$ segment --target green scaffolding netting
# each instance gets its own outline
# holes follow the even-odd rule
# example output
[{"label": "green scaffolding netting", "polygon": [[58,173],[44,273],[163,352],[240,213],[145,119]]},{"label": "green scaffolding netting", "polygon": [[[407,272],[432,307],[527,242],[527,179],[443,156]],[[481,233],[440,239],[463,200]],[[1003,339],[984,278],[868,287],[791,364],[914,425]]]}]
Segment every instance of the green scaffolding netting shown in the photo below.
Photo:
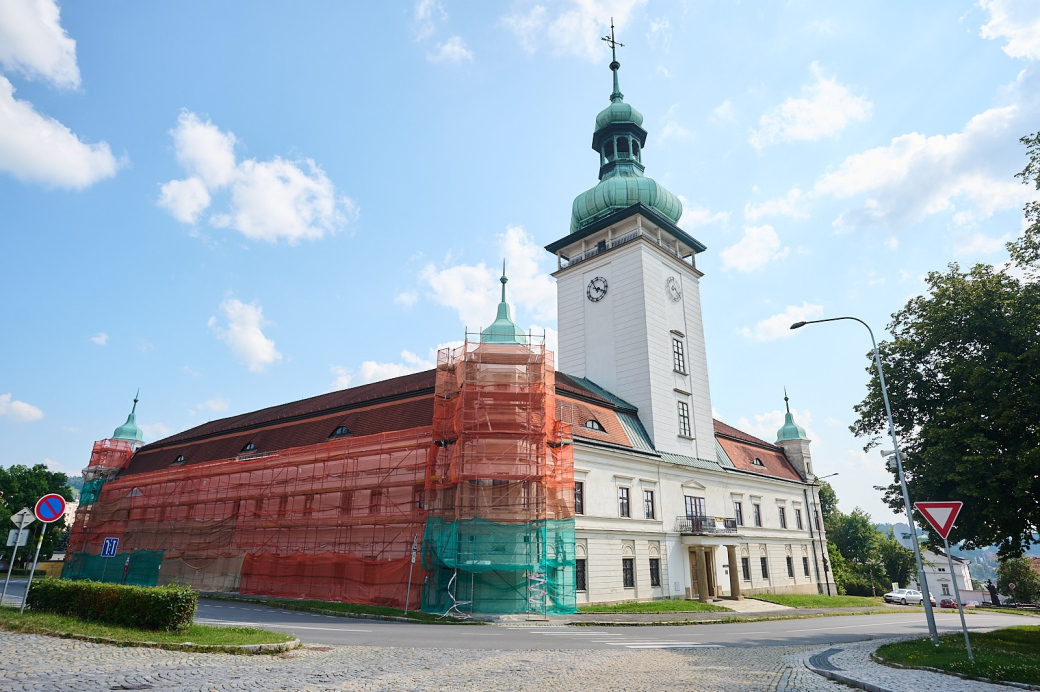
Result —
[{"label": "green scaffolding netting", "polygon": [[80,506],[86,506],[95,503],[100,495],[101,489],[104,483],[104,479],[98,478],[84,484],[81,490],[79,502]]},{"label": "green scaffolding netting", "polygon": [[519,524],[502,524],[477,518],[452,522],[437,518],[427,518],[423,548],[423,567],[430,573],[424,585],[422,607],[427,612],[444,613],[452,609],[463,612],[568,614],[576,611],[575,574],[575,538],[574,519],[542,520]]},{"label": "green scaffolding netting", "polygon": [[[164,551],[139,550],[131,553],[117,553],[114,557],[107,558],[83,552],[74,553],[66,562],[62,571],[62,578],[74,580],[90,580],[99,582],[120,583],[143,586],[156,586]],[[129,565],[127,568],[127,557],[129,557]]]}]

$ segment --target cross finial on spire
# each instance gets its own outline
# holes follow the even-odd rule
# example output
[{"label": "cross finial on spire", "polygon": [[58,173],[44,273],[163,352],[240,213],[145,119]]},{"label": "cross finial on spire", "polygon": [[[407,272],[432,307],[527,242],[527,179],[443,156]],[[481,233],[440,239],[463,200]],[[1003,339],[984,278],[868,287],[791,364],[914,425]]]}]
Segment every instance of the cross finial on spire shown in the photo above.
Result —
[{"label": "cross finial on spire", "polygon": [[787,413],[790,413],[789,400],[788,395],[786,391],[786,385],[784,388],[784,398],[785,404],[787,411]]},{"label": "cross finial on spire", "polygon": [[600,39],[608,42],[612,50],[612,61],[609,66],[613,73],[614,88],[611,97],[611,101],[620,100],[624,97],[619,90],[618,79],[618,70],[620,65],[616,58],[616,47],[624,47],[623,43],[618,42],[615,38],[613,18],[611,16],[611,32],[609,36],[605,36]]},{"label": "cross finial on spire", "polygon": [[504,303],[506,302],[506,295],[505,291],[508,280],[506,276],[506,261],[507,260],[503,259],[503,269],[502,276],[500,279],[502,286],[502,295],[501,302]]},{"label": "cross finial on spire", "polygon": [[138,404],[140,390],[138,389],[133,400],[133,404],[132,411],[131,413],[135,413],[136,407],[137,402]]}]

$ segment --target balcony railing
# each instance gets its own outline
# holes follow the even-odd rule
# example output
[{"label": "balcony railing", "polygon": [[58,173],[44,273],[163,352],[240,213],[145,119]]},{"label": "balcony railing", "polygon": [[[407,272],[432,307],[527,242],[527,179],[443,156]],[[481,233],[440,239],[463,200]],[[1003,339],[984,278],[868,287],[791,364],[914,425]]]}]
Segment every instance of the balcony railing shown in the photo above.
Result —
[{"label": "balcony railing", "polygon": [[573,265],[592,258],[610,249],[629,243],[642,237],[657,245],[666,251],[693,265],[692,259],[688,260],[681,257],[674,247],[660,241],[653,235],[642,229],[637,229],[617,238],[601,241],[595,246],[578,255],[565,259],[561,259],[561,266],[565,267]]},{"label": "balcony railing", "polygon": [[695,535],[737,534],[737,523],[736,518],[728,518],[709,516],[681,516],[676,518],[676,531],[682,534]]}]

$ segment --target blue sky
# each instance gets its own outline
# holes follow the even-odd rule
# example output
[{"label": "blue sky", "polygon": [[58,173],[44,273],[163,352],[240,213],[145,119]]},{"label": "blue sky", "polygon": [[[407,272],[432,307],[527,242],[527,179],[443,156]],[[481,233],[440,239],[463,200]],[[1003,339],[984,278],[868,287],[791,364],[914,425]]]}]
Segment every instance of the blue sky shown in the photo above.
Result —
[{"label": "blue sky", "polygon": [[1035,130],[1040,112],[1040,4],[1025,0],[860,3],[595,0],[495,3],[185,2],[54,4],[49,0],[13,0],[0,8],[0,464],[40,463],[75,474],[87,463],[91,444],[123,422],[136,388],[142,388],[138,417],[149,442],[208,420],[431,366],[437,347],[493,320],[499,262],[509,256],[510,296],[519,323],[555,333],[554,259],[540,248],[568,232],[571,199],[596,182],[598,158],[590,148],[593,121],[610,94],[609,49],[598,38],[617,23],[622,92],[645,115],[647,172],[684,200],[683,227],[709,247],[699,258],[713,405],[720,419],[771,440],[780,424],[785,385],[798,421],[810,431],[817,473],[831,474],[845,511],[861,505],[879,521],[893,518],[871,486],[887,482],[881,458],[847,430],[864,392],[869,341],[861,327],[845,322],[788,331],[795,320],[855,314],[882,332],[890,315],[923,289],[923,276],[950,263],[1004,262],[1003,243],[1018,235],[1029,190],[1012,178],[1026,160],[1018,138]]}]

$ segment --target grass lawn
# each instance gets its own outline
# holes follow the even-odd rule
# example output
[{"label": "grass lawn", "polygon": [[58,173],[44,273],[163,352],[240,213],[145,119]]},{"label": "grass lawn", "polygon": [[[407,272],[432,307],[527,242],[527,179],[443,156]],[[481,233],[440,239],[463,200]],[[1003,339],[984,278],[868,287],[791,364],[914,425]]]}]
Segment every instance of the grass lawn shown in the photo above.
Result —
[{"label": "grass lawn", "polygon": [[660,600],[647,602],[631,602],[609,605],[592,605],[578,607],[578,613],[658,613],[681,612],[733,612],[728,608],[693,600]]},{"label": "grass lawn", "polygon": [[831,596],[808,594],[756,594],[748,597],[794,608],[828,608],[851,607],[867,607],[883,605],[884,601],[879,597],[867,597],[840,595]]},{"label": "grass lawn", "polygon": [[277,643],[289,641],[295,638],[291,635],[252,628],[193,625],[183,632],[163,632],[122,627],[83,620],[78,618],[47,613],[35,613],[30,610],[19,616],[16,608],[0,607],[0,629],[15,632],[42,634],[51,634],[58,632],[83,636],[108,638],[129,643],[148,642],[171,643],[189,643],[197,645],[221,645],[226,646]]},{"label": "grass lawn", "polygon": [[375,615],[407,618],[421,623],[450,624],[476,624],[472,621],[450,617],[443,618],[437,614],[427,613],[411,609],[407,614],[401,609],[384,606],[377,606],[315,600],[264,598],[223,598],[216,596],[208,595],[204,597],[218,600],[241,601],[250,602],[292,610],[314,611],[313,610],[331,611],[345,615]]},{"label": "grass lawn", "polygon": [[1036,685],[1040,683],[1040,625],[1007,628],[985,633],[971,633],[971,640],[975,661],[974,665],[968,661],[962,633],[941,636],[941,646],[935,647],[929,638],[888,644],[877,649],[877,657],[884,661],[907,666],[926,666],[971,676]]}]

